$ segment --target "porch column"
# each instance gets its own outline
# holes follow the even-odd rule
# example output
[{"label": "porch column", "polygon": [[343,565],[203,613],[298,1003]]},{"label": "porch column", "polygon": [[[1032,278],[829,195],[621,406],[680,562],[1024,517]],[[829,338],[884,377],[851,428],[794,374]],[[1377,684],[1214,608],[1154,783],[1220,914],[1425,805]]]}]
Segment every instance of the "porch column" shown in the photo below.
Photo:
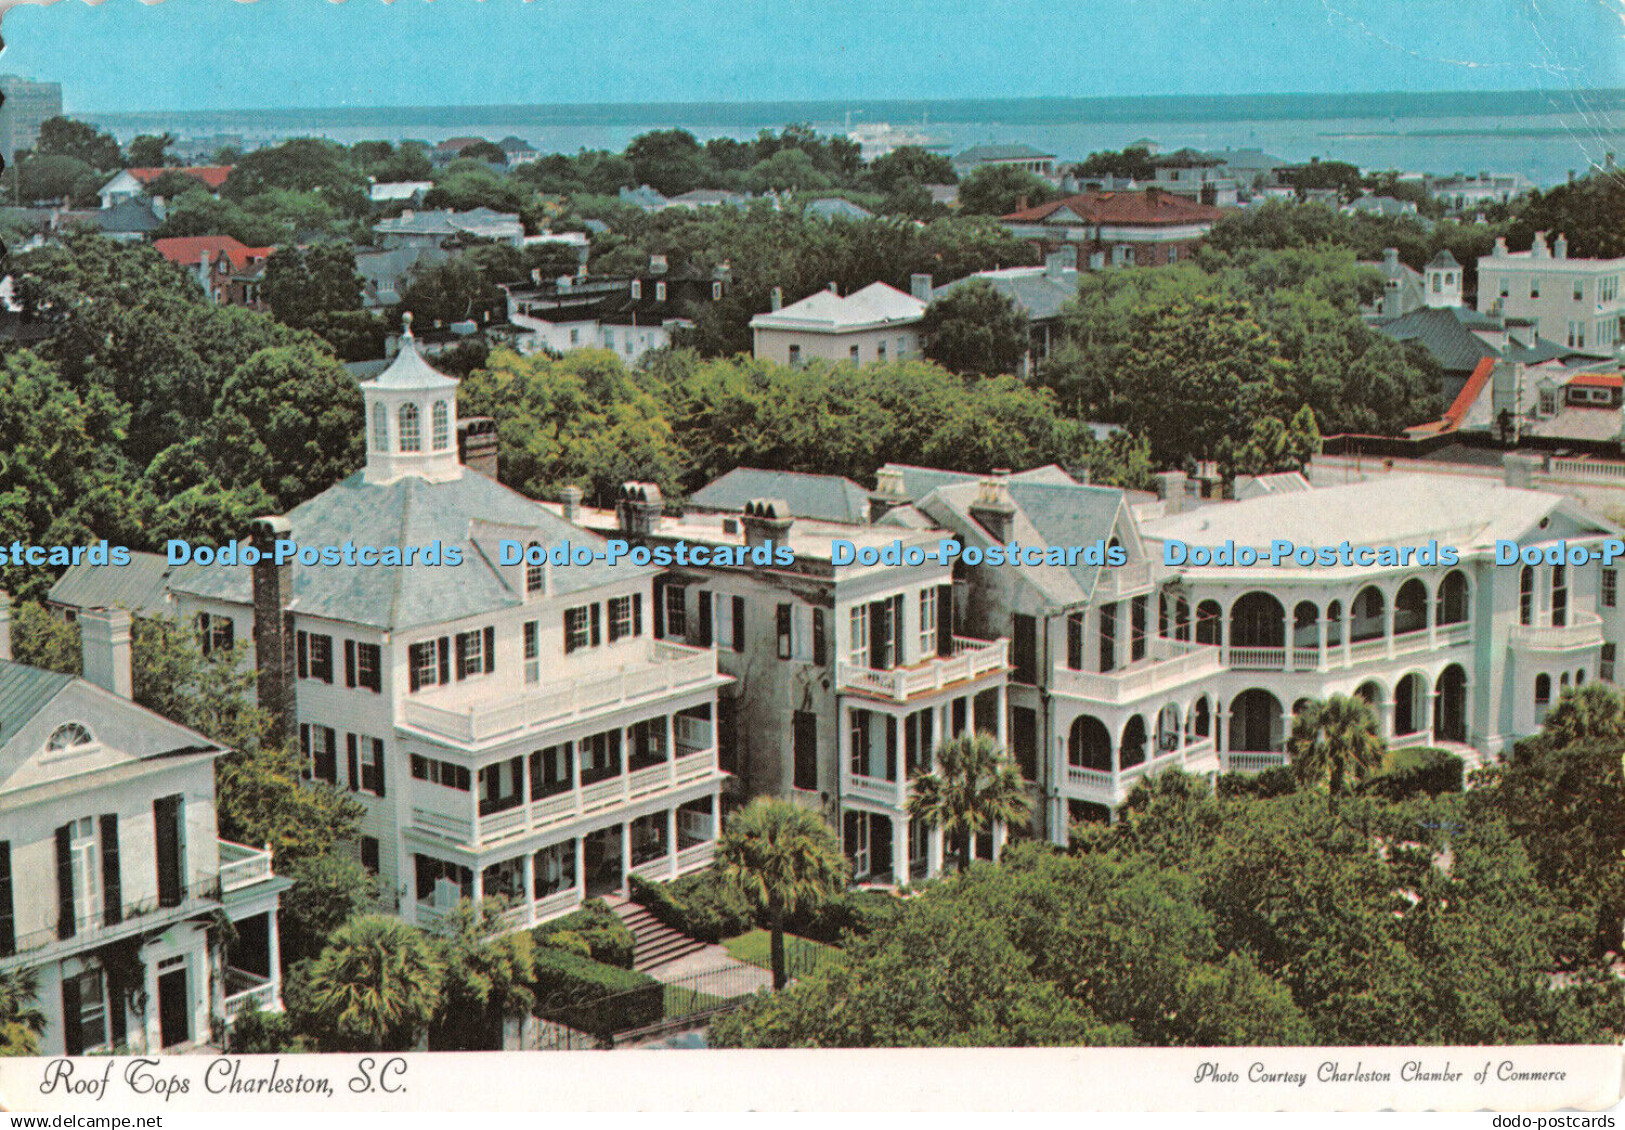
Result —
[{"label": "porch column", "polygon": [[[670,780],[675,784],[676,776],[675,762],[677,755],[675,743],[675,730],[674,713],[668,712],[664,717],[665,749],[665,755]],[[672,842],[675,850],[675,841]]]},{"label": "porch column", "polygon": [[1002,682],[997,688],[996,717],[996,739],[998,746],[1002,749],[1006,749],[1008,725],[1007,721],[1008,703],[1007,686]]},{"label": "porch column", "polygon": [[[837,781],[845,781],[851,776],[851,740],[849,714],[849,708],[844,700],[840,700],[836,716],[837,726]],[[844,796],[847,791],[843,787],[838,795]]]},{"label": "porch column", "polygon": [[668,856],[670,876],[674,879],[678,873],[678,854],[679,850],[677,809],[675,806],[666,810]]},{"label": "porch column", "polygon": [[535,902],[533,886],[533,854],[527,851],[520,857],[522,912],[522,923],[528,927],[535,923]]},{"label": "porch column", "polygon": [[519,768],[516,781],[519,793],[519,800],[524,819],[524,827],[527,833],[533,830],[533,821],[530,760],[529,755],[521,755],[519,759]]},{"label": "porch column", "polygon": [[1425,601],[1425,614],[1428,633],[1429,650],[1436,648],[1438,643],[1437,593],[1429,593]]},{"label": "porch column", "polygon": [[585,836],[577,836],[575,840],[575,880],[574,884],[578,903],[586,900],[586,869]]},{"label": "porch column", "polygon": [[1384,626],[1385,655],[1390,658],[1394,656],[1394,639],[1396,619],[1396,606],[1394,596],[1385,593]]},{"label": "porch column", "polygon": [[1381,706],[1379,719],[1382,737],[1390,740],[1396,736],[1394,728],[1395,718],[1395,703],[1391,697]]},{"label": "porch column", "polygon": [[274,907],[268,914],[268,960],[269,974],[276,1000],[280,1001],[281,979],[281,969],[279,909]]},{"label": "porch column", "polygon": [[909,879],[909,844],[908,839],[909,823],[906,817],[891,817],[892,833],[892,867],[893,885],[898,886],[906,884]]},{"label": "porch column", "polygon": [[1327,653],[1328,629],[1327,617],[1324,609],[1317,608],[1317,663],[1318,669],[1325,671],[1330,665],[1329,657]]},{"label": "porch column", "polygon": [[582,802],[582,744],[579,740],[567,743],[571,770],[571,780],[574,799],[574,806],[579,813]]},{"label": "porch column", "polygon": [[995,822],[992,831],[992,858],[994,862],[998,862],[1002,855],[1002,850],[1008,838],[1008,826],[1002,822]]},{"label": "porch column", "polygon": [[944,869],[944,842],[941,827],[933,826],[928,829],[926,851],[928,877],[936,877],[941,875]]},{"label": "porch column", "polygon": [[1354,600],[1349,600],[1344,607],[1344,621],[1341,639],[1342,663],[1344,667],[1350,666],[1352,661],[1351,657],[1352,633],[1355,620],[1354,613]]},{"label": "porch column", "polygon": [[1064,848],[1069,845],[1068,807],[1065,797],[1058,795],[1046,799],[1049,810],[1048,835],[1050,842]]},{"label": "porch column", "polygon": [[472,876],[473,904],[477,908],[483,904],[484,897],[483,882],[483,866],[476,865],[471,868]]}]

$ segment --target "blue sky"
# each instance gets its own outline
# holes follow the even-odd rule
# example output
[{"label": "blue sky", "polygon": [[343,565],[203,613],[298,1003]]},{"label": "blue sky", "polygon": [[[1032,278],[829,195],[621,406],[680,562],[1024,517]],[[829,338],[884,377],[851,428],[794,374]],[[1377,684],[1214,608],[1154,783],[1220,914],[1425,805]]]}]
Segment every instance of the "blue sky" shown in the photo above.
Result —
[{"label": "blue sky", "polygon": [[387,5],[378,0],[172,0],[149,6],[130,0],[62,0],[45,8],[24,3],[4,14],[1,70],[62,82],[68,110],[81,111],[378,105],[1072,96],[1159,94],[1539,89],[1625,86],[1625,0],[588,0],[401,0]]}]

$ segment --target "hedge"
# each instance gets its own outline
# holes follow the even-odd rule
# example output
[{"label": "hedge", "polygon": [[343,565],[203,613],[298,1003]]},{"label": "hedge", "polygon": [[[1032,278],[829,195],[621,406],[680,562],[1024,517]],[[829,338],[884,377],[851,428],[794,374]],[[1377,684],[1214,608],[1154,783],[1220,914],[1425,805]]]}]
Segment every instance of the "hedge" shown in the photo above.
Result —
[{"label": "hedge", "polygon": [[533,928],[532,935],[538,947],[549,946],[549,935],[567,932],[577,935],[587,942],[593,960],[631,970],[634,964],[635,939],[631,930],[601,898],[586,901],[579,910]]},{"label": "hedge", "polygon": [[632,901],[646,908],[660,922],[688,935],[713,944],[748,931],[758,925],[752,908],[743,895],[716,870],[707,870],[666,883],[650,882],[633,875],[629,885]]},{"label": "hedge", "polygon": [[1294,771],[1289,764],[1252,773],[1231,772],[1218,777],[1216,793],[1221,797],[1246,797],[1269,798],[1287,795],[1299,789],[1299,782]]},{"label": "hedge", "polygon": [[841,945],[847,934],[866,936],[891,924],[904,912],[904,900],[886,891],[869,890],[848,892],[823,902],[811,911],[801,911],[787,917],[786,929],[794,934],[831,945]]},{"label": "hedge", "polygon": [[1433,796],[1448,792],[1461,792],[1464,786],[1465,764],[1461,757],[1444,750],[1428,746],[1392,751],[1388,767],[1362,784],[1361,791],[1369,795],[1377,795],[1394,802],[1423,793]]},{"label": "hedge", "polygon": [[535,1015],[602,1037],[658,1023],[664,1016],[664,985],[644,974],[562,951],[539,946],[534,953],[535,971],[532,987],[536,997]]}]

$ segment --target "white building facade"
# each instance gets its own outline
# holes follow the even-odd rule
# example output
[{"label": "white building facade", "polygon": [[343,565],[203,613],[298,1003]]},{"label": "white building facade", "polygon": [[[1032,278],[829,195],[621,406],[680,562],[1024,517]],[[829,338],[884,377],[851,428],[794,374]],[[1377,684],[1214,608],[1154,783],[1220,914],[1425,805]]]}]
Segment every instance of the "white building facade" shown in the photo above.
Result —
[{"label": "white building facade", "polygon": [[1537,334],[1567,346],[1606,355],[1614,353],[1620,343],[1621,320],[1625,317],[1625,300],[1619,287],[1625,274],[1625,259],[1570,259],[1565,235],[1559,234],[1548,244],[1545,232],[1537,232],[1528,252],[1508,252],[1504,239],[1497,239],[1493,254],[1478,258],[1478,311],[1509,318],[1530,320]]}]

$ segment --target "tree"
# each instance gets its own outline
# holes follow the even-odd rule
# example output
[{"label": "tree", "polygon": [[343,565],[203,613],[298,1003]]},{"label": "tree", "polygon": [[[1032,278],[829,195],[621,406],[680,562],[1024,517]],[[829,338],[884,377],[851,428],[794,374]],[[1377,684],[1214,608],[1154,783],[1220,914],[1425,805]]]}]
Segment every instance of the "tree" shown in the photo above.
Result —
[{"label": "tree", "polygon": [[74,158],[99,171],[110,171],[122,167],[122,157],[116,139],[110,134],[97,131],[94,127],[67,117],[58,116],[44,120],[40,125],[34,155],[40,157],[52,156]]},{"label": "tree", "polygon": [[1019,373],[1030,345],[1027,319],[1014,303],[985,280],[972,278],[928,304],[920,325],[925,355],[953,372],[986,375]]},{"label": "tree", "polygon": [[1508,244],[1515,248],[1529,248],[1536,232],[1563,233],[1568,239],[1570,257],[1579,258],[1613,258],[1625,255],[1625,187],[1617,170],[1591,172],[1586,176],[1544,191],[1534,191],[1521,208],[1507,233]]},{"label": "tree", "polygon": [[1154,179],[1156,169],[1148,148],[1130,146],[1121,151],[1102,151],[1093,153],[1083,162],[1074,167],[1074,174],[1080,177],[1114,177],[1145,181]]},{"label": "tree", "polygon": [[729,817],[717,847],[718,864],[724,875],[767,915],[771,932],[771,958],[775,989],[787,984],[784,938],[785,915],[819,904],[844,888],[849,872],[834,832],[816,813],[781,798],[759,797]]},{"label": "tree", "polygon": [[961,183],[959,197],[960,211],[970,215],[1003,216],[1026,207],[1035,207],[1058,198],[1061,194],[1050,183],[1023,169],[1008,165],[983,165]]},{"label": "tree", "polygon": [[47,1022],[44,1012],[37,1006],[38,986],[35,970],[28,968],[16,968],[11,970],[0,971],[0,1056],[33,1056],[39,1054],[39,1038],[44,1034]]},{"label": "tree", "polygon": [[40,603],[29,601],[17,605],[13,611],[11,623],[11,639],[14,657],[17,662],[45,670],[74,675],[81,674],[82,654],[78,624],[54,616]]},{"label": "tree", "polygon": [[328,945],[310,966],[308,978],[308,1018],[324,1049],[340,1051],[403,1051],[415,1048],[439,1006],[445,967],[428,934],[395,919],[366,915],[352,920],[334,933]]},{"label": "tree", "polygon": [[[271,844],[277,873],[293,880],[293,884],[281,897],[279,904],[279,948],[284,967],[319,955],[329,939],[349,921],[378,904],[378,882],[353,855],[329,844],[325,854],[300,856],[297,851],[278,854],[275,843]],[[319,804],[299,807],[316,810],[316,818],[331,827],[331,807]],[[325,786],[299,786],[296,782],[292,787],[302,792],[335,792]],[[299,804],[285,794],[284,804]]]},{"label": "tree", "polygon": [[483,324],[499,313],[506,313],[506,299],[502,291],[473,265],[457,258],[415,271],[402,296],[401,310],[412,313],[422,331],[468,320]]},{"label": "tree", "polygon": [[87,162],[70,155],[35,155],[19,162],[16,183],[19,203],[66,201],[74,207],[84,207],[97,203],[99,189],[105,178]]},{"label": "tree", "polygon": [[534,940],[530,932],[504,932],[498,908],[488,900],[477,907],[465,899],[448,918],[445,930],[437,938],[445,970],[444,987],[438,1013],[428,1032],[431,1050],[501,1050],[504,1018],[529,1013],[536,1003],[531,984],[535,978]]},{"label": "tree", "polygon": [[1309,702],[1294,715],[1292,731],[1287,744],[1291,764],[1302,782],[1325,780],[1329,788],[1328,811],[1334,811],[1347,781],[1363,781],[1380,767],[1385,750],[1375,713],[1369,703],[1360,697],[1335,694],[1325,700]]},{"label": "tree", "polygon": [[875,159],[869,165],[869,176],[880,190],[889,194],[910,186],[922,186],[928,184],[955,184],[959,180],[948,157],[914,146],[901,146]]},{"label": "tree", "polygon": [[703,149],[693,135],[681,128],[646,133],[634,138],[623,154],[631,164],[633,176],[637,183],[649,185],[667,196],[678,195],[702,186],[706,173]]},{"label": "tree", "polygon": [[963,873],[969,868],[974,838],[996,824],[1012,825],[1030,817],[1028,793],[1019,769],[989,734],[979,732],[942,741],[935,750],[935,770],[917,772],[911,781],[907,808],[910,818],[940,829],[947,840],[955,845],[958,870]]},{"label": "tree", "polygon": [[170,158],[168,151],[176,142],[175,134],[166,132],[160,135],[139,135],[132,140],[128,148],[126,158],[130,167],[153,168],[179,163]]},{"label": "tree", "polygon": [[1557,749],[1593,742],[1625,744],[1625,700],[1618,691],[1603,683],[1590,683],[1581,687],[1564,689],[1562,695],[1543,720],[1539,740],[1550,748]]},{"label": "tree", "polygon": [[507,166],[507,155],[498,145],[486,139],[478,139],[458,150],[457,156],[459,160],[470,160]]}]

